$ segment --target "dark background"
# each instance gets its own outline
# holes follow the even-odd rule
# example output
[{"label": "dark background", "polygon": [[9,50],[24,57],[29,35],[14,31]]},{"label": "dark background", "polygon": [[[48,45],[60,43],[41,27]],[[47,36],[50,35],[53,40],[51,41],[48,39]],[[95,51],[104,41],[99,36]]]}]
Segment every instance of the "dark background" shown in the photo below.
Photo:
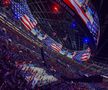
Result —
[{"label": "dark background", "polygon": [[98,13],[100,21],[100,29],[101,27],[100,36],[99,45],[98,46],[95,57],[94,58],[95,60],[103,63],[108,64],[108,0],[91,0],[95,7]]}]

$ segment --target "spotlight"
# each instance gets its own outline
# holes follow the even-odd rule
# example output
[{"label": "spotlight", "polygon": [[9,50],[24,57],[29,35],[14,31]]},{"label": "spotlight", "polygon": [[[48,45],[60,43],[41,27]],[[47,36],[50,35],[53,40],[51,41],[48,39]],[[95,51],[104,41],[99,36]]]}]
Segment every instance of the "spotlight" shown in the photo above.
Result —
[{"label": "spotlight", "polygon": [[90,41],[88,37],[84,37],[86,38],[83,38],[83,42],[87,44],[88,42],[89,44],[89,40]]},{"label": "spotlight", "polygon": [[74,20],[71,24],[71,28],[76,28],[76,26],[77,26],[75,21]]},{"label": "spotlight", "polygon": [[60,9],[59,5],[57,4],[53,4],[52,7],[54,13],[58,13]]},{"label": "spotlight", "polygon": [[6,7],[8,7],[10,4],[10,0],[2,0],[3,5]]}]

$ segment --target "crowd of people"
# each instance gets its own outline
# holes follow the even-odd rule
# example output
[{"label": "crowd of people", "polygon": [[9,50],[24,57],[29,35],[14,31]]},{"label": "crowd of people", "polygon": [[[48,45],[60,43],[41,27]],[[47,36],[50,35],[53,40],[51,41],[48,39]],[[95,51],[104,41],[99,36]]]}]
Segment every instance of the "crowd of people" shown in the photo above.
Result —
[{"label": "crowd of people", "polygon": [[[67,90],[76,89],[81,90],[81,88],[87,90],[87,85],[82,85],[83,87],[80,86],[80,83],[77,87],[75,86],[79,84],[78,83],[70,84],[72,85],[65,83],[61,82],[58,86],[54,84],[52,84],[52,82],[56,82],[58,80],[54,77],[57,76],[60,78],[58,74],[54,75],[56,76],[51,76],[58,72],[59,71],[55,71],[58,70],[60,71],[59,73],[63,74],[61,71],[63,71],[62,67],[61,66],[65,67],[69,67],[69,65],[65,63],[63,63],[59,58],[58,60],[56,56],[49,55],[49,53],[45,52],[43,53],[45,54],[44,58],[48,60],[52,59],[53,57],[54,56],[56,58],[50,61],[50,63],[45,63],[45,61],[43,61],[41,54],[40,54],[42,50],[38,47],[35,44],[35,46],[28,41],[26,40],[22,37],[17,34],[13,33],[11,30],[7,30],[7,28],[0,27],[0,43],[1,41],[0,48],[0,77],[1,75],[0,88],[2,89],[6,89],[8,88],[10,90],[15,89],[22,90],[28,90],[36,88],[36,89],[40,89],[44,90],[48,89],[51,90],[56,89],[60,90],[62,89],[66,90],[67,87],[69,88]],[[57,64],[58,62],[59,67],[53,63],[51,63],[51,61],[56,61]],[[49,70],[45,69],[47,70],[43,70],[47,67],[45,66],[48,65]],[[50,75],[49,73],[48,75],[46,71],[51,71]],[[51,65],[57,66],[56,67],[56,68],[52,66]],[[54,72],[56,72],[53,74],[52,74],[52,70]],[[66,81],[65,79],[64,82]],[[50,59],[48,59],[49,57]],[[62,70],[60,70],[61,68]]]},{"label": "crowd of people", "polygon": [[[57,78],[52,75],[51,74],[53,73],[48,74],[45,69],[45,65],[44,67],[43,61],[39,53],[40,51],[40,50],[36,45],[35,47],[33,46],[27,41],[17,35],[18,34],[14,35],[11,31],[9,31],[5,28],[1,27],[0,32],[0,43],[1,41],[0,48],[0,62],[1,66],[0,69],[1,81],[0,88],[3,89],[9,88],[9,90],[16,89],[23,90],[28,88],[29,90],[35,88],[38,84],[38,86],[42,86],[42,87],[45,90],[45,86],[44,88],[43,85],[51,84],[52,82],[56,82],[57,80]],[[56,72],[56,70],[53,66],[49,68],[51,72]],[[49,59],[47,52],[45,56],[47,60],[48,57]],[[21,40],[25,40],[23,41],[19,41]],[[57,73],[56,77],[58,75]],[[42,69],[43,67],[44,69]],[[50,88],[51,90],[51,87]]]},{"label": "crowd of people", "polygon": [[[30,48],[31,49],[27,48],[27,47],[28,44],[28,46],[30,45],[26,42],[27,45],[26,46],[26,47],[25,47],[24,47],[25,42],[21,42],[23,43],[24,43],[23,46],[20,42],[20,44],[18,44],[16,37],[15,38],[13,34],[12,33],[12,37],[10,33],[7,33],[6,29],[4,28],[0,30],[0,43],[1,41],[0,48],[0,59],[6,61],[7,63],[12,62],[13,62],[14,66],[15,65],[17,64],[15,63],[22,62],[24,63],[25,60],[25,63],[30,62],[30,61],[33,62],[33,60],[36,64],[36,59],[39,60],[37,59],[41,60],[41,56],[40,58],[38,54],[32,51],[34,47]],[[39,51],[40,50],[36,51],[39,52]],[[37,56],[37,54],[38,55],[38,59]],[[20,38],[19,40],[21,40]]]},{"label": "crowd of people", "polygon": [[[0,43],[1,41],[0,48],[0,79],[1,77],[0,85],[0,89],[5,89],[9,88],[9,90],[15,89],[22,90],[28,90],[36,88],[37,89],[48,90],[52,89],[50,90],[70,90],[74,89],[83,90],[88,90],[87,87],[87,85],[83,85],[83,83],[81,88],[81,85],[77,83],[74,83],[70,85],[70,82],[69,84],[64,81],[66,83],[63,83],[63,82],[56,86],[54,83],[54,85],[51,83],[56,82],[58,82],[58,77],[62,82],[61,75],[69,71],[72,71],[71,66],[72,68],[72,66],[62,61],[61,57],[58,58],[57,56],[49,52],[45,51],[44,52],[42,46],[41,48],[35,45],[20,35],[11,30],[6,30],[9,28],[0,27]],[[89,55],[90,50],[89,48],[86,50],[75,52],[69,52],[69,50],[62,48],[59,53],[62,55],[75,60],[81,64],[81,58],[80,58],[86,51]],[[48,42],[49,42],[51,42],[50,45],[53,43],[57,43],[47,35],[42,32],[37,30],[37,33],[36,30],[31,33],[35,34],[33,33],[37,34],[37,37],[34,37],[34,38],[39,40],[45,44],[47,47],[49,44]],[[30,35],[30,32],[26,33],[26,34]],[[47,43],[46,37],[47,38],[49,39]],[[79,75],[75,75],[76,78]],[[70,72],[66,74],[68,75]],[[74,77],[74,73],[70,73],[73,74]],[[51,50],[51,49],[52,48],[48,49]],[[44,86],[45,85],[47,86]],[[39,87],[41,88],[38,88]]]}]

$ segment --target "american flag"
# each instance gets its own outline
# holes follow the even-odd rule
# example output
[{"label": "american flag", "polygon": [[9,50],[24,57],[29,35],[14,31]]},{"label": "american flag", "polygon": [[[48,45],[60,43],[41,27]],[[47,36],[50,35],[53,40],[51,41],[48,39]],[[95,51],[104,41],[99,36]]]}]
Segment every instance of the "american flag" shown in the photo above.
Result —
[{"label": "american flag", "polygon": [[82,55],[81,60],[84,61],[88,61],[90,57],[90,53],[85,53],[83,54]]},{"label": "american flag", "polygon": [[89,50],[87,49],[88,50],[84,50],[76,52],[76,53],[73,57],[73,59],[81,63],[83,61],[88,61],[90,57],[91,54]]},{"label": "american flag", "polygon": [[23,0],[19,3],[18,3],[13,0],[11,0],[11,6],[13,13],[15,17],[16,18],[21,21],[24,26],[25,26],[27,30],[31,31],[36,27],[37,23],[37,22],[32,15],[30,10],[29,9],[28,4],[27,6],[26,0]]},{"label": "american flag", "polygon": [[60,52],[61,48],[62,50],[62,46],[63,45],[59,44],[52,43],[51,46],[52,49],[57,52]]},{"label": "american flag", "polygon": [[89,21],[88,18],[85,14],[85,13],[75,0],[64,0],[64,1],[71,9],[75,10],[82,19],[86,25]]},{"label": "american flag", "polygon": [[31,31],[31,30],[35,28],[34,24],[31,22],[29,17],[25,14],[20,18],[20,19],[23,24],[27,29]]},{"label": "american flag", "polygon": [[60,52],[62,48],[62,45],[53,40],[51,37],[47,36],[43,41],[46,45],[52,49],[57,52]]},{"label": "american flag", "polygon": [[89,47],[84,51],[86,52],[82,54],[81,60],[84,61],[88,61],[90,57],[91,53],[91,49]]}]

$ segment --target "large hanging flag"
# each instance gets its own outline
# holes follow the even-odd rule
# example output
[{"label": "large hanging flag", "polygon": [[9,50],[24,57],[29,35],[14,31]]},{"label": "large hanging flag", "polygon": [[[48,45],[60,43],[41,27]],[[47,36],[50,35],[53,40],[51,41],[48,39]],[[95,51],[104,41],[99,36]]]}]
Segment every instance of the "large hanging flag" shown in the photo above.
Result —
[{"label": "large hanging flag", "polygon": [[[34,28],[36,27],[37,23],[37,22],[32,15],[30,10],[29,9],[28,4],[27,6],[26,0],[23,0],[19,2],[21,3],[16,2],[13,0],[11,0],[11,5],[13,13],[16,19],[20,20],[27,30],[31,31],[32,32],[33,32],[34,35],[35,31]],[[33,31],[32,31],[32,30],[33,30]]]},{"label": "large hanging flag", "polygon": [[30,20],[28,16],[25,14],[20,18],[20,19],[23,24],[27,29],[31,31],[35,26],[33,24]]},{"label": "large hanging flag", "polygon": [[72,9],[77,12],[80,17],[81,17],[85,24],[87,24],[89,21],[86,15],[85,14],[85,13],[82,9],[77,3],[75,0],[64,0],[65,3]]}]

